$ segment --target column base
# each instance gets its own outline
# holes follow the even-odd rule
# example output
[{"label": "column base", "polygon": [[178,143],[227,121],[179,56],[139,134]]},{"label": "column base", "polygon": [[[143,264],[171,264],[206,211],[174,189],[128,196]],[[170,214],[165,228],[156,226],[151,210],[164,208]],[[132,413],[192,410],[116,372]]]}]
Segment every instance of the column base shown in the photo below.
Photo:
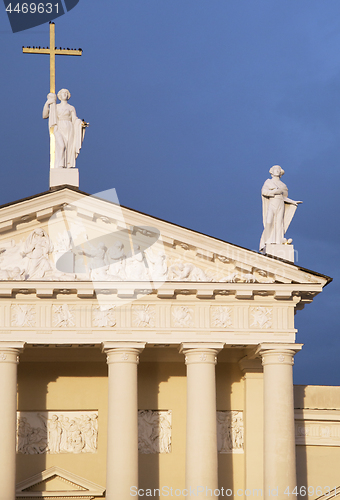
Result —
[{"label": "column base", "polygon": [[64,185],[68,185],[79,188],[79,170],[76,168],[54,168],[50,170],[50,188],[53,188]]}]

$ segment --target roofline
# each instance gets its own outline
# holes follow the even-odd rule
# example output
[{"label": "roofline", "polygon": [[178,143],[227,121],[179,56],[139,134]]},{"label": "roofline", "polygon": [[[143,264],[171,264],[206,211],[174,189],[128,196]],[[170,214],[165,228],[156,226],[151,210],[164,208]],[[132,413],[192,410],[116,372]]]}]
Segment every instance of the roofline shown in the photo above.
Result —
[{"label": "roofline", "polygon": [[[138,214],[144,215],[173,226],[190,231],[197,234],[202,235],[223,243],[226,243],[237,248],[271,259],[277,260],[294,267],[304,272],[306,272],[318,277],[324,278],[328,282],[323,286],[326,286],[333,281],[333,278],[323,274],[297,265],[284,259],[274,256],[264,254],[221,239],[201,232],[157,217],[120,204],[122,208],[129,210]],[[28,201],[31,199],[36,198],[60,191],[65,189],[70,190],[85,196],[90,196],[97,199],[114,205],[115,203],[95,195],[91,195],[83,191],[76,187],[68,185],[62,185],[50,189],[50,190],[15,201],[0,205],[0,209],[23,202]]]}]

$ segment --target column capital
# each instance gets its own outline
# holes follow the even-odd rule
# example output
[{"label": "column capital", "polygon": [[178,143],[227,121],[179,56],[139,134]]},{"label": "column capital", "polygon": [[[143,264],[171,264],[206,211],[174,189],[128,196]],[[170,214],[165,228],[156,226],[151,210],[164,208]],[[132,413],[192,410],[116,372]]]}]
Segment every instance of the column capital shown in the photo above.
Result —
[{"label": "column capital", "polygon": [[145,347],[146,343],[138,342],[109,342],[111,341],[102,343],[102,350],[107,356],[107,363],[132,363],[139,364],[139,355]]},{"label": "column capital", "polygon": [[17,364],[19,361],[19,355],[24,351],[25,342],[13,341],[0,341],[0,363],[13,363]]},{"label": "column capital", "polygon": [[217,362],[217,354],[224,348],[224,343],[189,343],[182,343],[180,346],[179,352],[185,354],[185,361],[186,365],[191,364],[211,363],[216,364]]},{"label": "column capital", "polygon": [[296,353],[302,350],[303,344],[287,343],[283,344],[269,343],[262,343],[257,346],[255,353],[256,356],[262,356],[262,365],[275,364],[288,364],[293,365],[294,361],[293,359]]}]

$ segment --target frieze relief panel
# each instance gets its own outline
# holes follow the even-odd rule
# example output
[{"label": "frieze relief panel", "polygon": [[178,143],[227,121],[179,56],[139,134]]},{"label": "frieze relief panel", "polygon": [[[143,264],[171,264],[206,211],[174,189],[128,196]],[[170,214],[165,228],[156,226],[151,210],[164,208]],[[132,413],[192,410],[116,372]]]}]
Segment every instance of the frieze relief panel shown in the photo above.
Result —
[{"label": "frieze relief panel", "polygon": [[225,306],[211,306],[211,328],[221,328],[225,329],[233,327],[233,311],[231,307]]},{"label": "frieze relief panel", "polygon": [[107,305],[101,304],[103,305],[94,306],[92,313],[92,322],[94,327],[98,327],[102,328],[107,327],[112,327],[116,326],[115,305]]},{"label": "frieze relief panel", "polygon": [[172,306],[172,323],[173,327],[178,328],[189,328],[195,326],[194,317],[194,309],[191,307],[183,305],[179,306]]},{"label": "frieze relief panel", "polygon": [[164,411],[160,410],[138,410],[138,449],[140,454],[171,453],[172,416],[171,410]]},{"label": "frieze relief panel", "polygon": [[269,329],[273,327],[273,308],[269,307],[257,306],[259,307],[250,307],[250,319],[251,317],[250,327],[258,328],[263,329]]},{"label": "frieze relief panel", "polygon": [[243,333],[256,340],[258,335],[269,334],[266,338],[274,338],[277,333],[288,336],[294,334],[293,302],[284,307],[280,301],[277,306],[268,307],[272,299],[266,301],[259,297],[258,305],[250,306],[245,302],[240,302],[231,297],[224,304],[220,298],[213,300],[203,300],[198,304],[196,298],[188,296],[184,299],[165,300],[155,299],[151,295],[142,301],[136,300],[120,304],[119,298],[113,294],[111,303],[109,294],[100,300],[75,298],[75,294],[69,294],[50,300],[30,297],[25,301],[23,293],[17,299],[3,299],[0,303],[0,335],[18,331],[26,338],[50,332],[60,338],[65,338],[65,334],[70,335],[72,331],[78,336],[84,333],[100,337],[105,332],[116,334],[136,334],[140,331],[150,331],[149,336],[163,333],[176,335],[182,330],[193,336],[203,333],[217,335],[239,335]]},{"label": "frieze relief panel", "polygon": [[24,327],[22,326],[32,327],[36,326],[36,311],[34,305],[20,304],[12,304],[11,309],[11,326]]},{"label": "frieze relief panel", "polygon": [[50,454],[71,453],[75,454],[84,453],[96,453],[98,440],[98,411],[67,411],[59,412],[43,411],[41,412],[17,412],[17,453],[26,455],[41,454],[47,453]]},{"label": "frieze relief panel", "polygon": [[155,328],[155,320],[156,310],[155,306],[147,304],[148,305],[132,305],[132,326],[136,327]]},{"label": "frieze relief panel", "polygon": [[53,327],[63,328],[61,327],[67,328],[76,326],[75,319],[75,314],[74,307],[65,303],[60,305],[53,305],[52,321]]},{"label": "frieze relief panel", "polygon": [[235,411],[217,411],[217,444],[219,453],[244,453],[244,436],[243,413],[242,411]]}]

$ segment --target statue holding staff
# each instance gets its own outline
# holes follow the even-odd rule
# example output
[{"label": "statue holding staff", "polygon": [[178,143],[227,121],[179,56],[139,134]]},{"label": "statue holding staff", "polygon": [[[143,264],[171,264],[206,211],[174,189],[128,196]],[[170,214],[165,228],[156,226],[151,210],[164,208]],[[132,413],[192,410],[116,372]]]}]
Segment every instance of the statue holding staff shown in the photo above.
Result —
[{"label": "statue holding staff", "polygon": [[[53,93],[49,93],[43,109],[43,119],[49,118],[49,130],[52,131],[55,139],[55,155],[54,168],[74,168],[78,154],[81,148],[87,124],[77,117],[75,108],[67,102],[71,96],[70,92],[66,89],[61,89],[57,95]],[[57,96],[60,101],[57,105]]]}]

